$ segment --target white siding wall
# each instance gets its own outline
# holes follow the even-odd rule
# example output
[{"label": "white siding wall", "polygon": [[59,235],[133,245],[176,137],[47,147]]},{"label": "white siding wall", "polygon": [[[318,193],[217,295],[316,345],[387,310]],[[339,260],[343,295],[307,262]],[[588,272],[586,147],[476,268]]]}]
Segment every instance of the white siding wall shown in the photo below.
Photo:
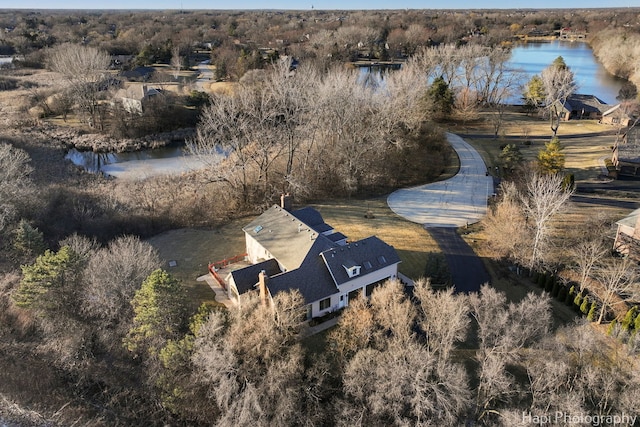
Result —
[{"label": "white siding wall", "polygon": [[364,296],[364,290],[367,285],[380,281],[389,277],[393,278],[397,278],[397,263],[369,274],[359,276],[348,282],[343,285],[339,286],[340,292],[330,296],[331,302],[330,307],[324,310],[320,310],[320,301],[316,301],[311,304],[311,317],[318,317],[336,310],[340,307],[340,296],[343,296],[346,302],[348,293],[354,290],[359,289],[363,292],[362,296]]},{"label": "white siding wall", "polygon": [[397,275],[397,263],[368,274],[362,274],[362,272],[366,272],[365,268],[361,268],[361,275],[354,278],[345,284],[338,286],[341,293],[347,293],[359,288],[365,288],[367,285],[389,277],[395,278]]},{"label": "white siding wall", "polygon": [[248,260],[253,264],[255,264],[263,260],[272,259],[273,257],[268,251],[247,233],[245,233],[246,247]]}]

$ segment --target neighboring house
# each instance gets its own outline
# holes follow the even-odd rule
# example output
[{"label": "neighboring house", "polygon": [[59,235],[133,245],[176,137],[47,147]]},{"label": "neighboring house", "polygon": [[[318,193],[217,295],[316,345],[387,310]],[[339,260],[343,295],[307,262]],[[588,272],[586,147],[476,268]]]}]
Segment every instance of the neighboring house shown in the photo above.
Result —
[{"label": "neighboring house", "polygon": [[623,127],[628,127],[633,123],[634,119],[622,108],[622,104],[618,104],[602,113],[601,123],[615,125]]},{"label": "neighboring house", "polygon": [[307,318],[318,317],[347,306],[351,299],[370,296],[375,286],[397,277],[400,260],[394,248],[375,236],[349,243],[345,235],[334,230],[330,225],[326,224],[318,211],[309,207],[291,211],[287,209],[287,202],[284,198],[280,206],[275,205],[243,228],[245,234],[247,258],[252,265],[233,271],[225,279],[229,298],[240,304],[244,294],[255,289],[261,290],[261,296],[272,298],[280,292],[299,290],[308,306]]},{"label": "neighboring house", "polygon": [[129,81],[145,82],[151,79],[155,73],[155,69],[152,67],[148,67],[140,66],[142,67],[137,67],[133,69],[120,72],[119,76]]},{"label": "neighboring house", "polygon": [[611,106],[593,95],[574,94],[569,96],[564,103],[557,102],[558,113],[561,121],[566,121],[576,119],[587,119],[600,120],[602,117],[604,112],[610,109]]},{"label": "neighboring house", "polygon": [[121,89],[116,92],[115,97],[116,99],[121,101],[124,108],[127,112],[141,114],[143,111],[144,103],[150,99],[162,93],[161,89],[150,87],[144,84],[129,83],[126,88]]},{"label": "neighboring house", "polygon": [[621,141],[616,143],[613,148],[612,159],[613,164],[621,175],[631,175],[636,176],[640,175],[640,129],[633,127],[626,132],[621,139]]},{"label": "neighboring house", "polygon": [[626,255],[635,260],[640,261],[640,209],[636,209],[629,215],[616,223],[618,227],[614,244],[614,250],[621,254]]}]

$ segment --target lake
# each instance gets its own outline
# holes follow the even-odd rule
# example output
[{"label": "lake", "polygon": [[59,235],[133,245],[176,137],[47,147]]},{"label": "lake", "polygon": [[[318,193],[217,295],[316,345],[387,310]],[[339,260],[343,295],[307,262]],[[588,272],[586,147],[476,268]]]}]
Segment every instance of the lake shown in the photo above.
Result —
[{"label": "lake", "polygon": [[558,56],[562,56],[565,62],[574,74],[578,88],[576,93],[594,95],[609,104],[617,104],[616,97],[624,81],[608,73],[596,59],[587,43],[581,42],[555,41],[551,42],[540,42],[520,44],[513,48],[511,58],[509,62],[511,69],[523,70],[529,80],[535,74],[540,74],[542,70],[550,65]]},{"label": "lake", "polygon": [[[552,41],[521,44],[512,49],[512,55],[509,62],[510,68],[521,70],[527,75],[527,80],[551,64],[558,56],[562,56],[575,75],[575,80],[579,86],[577,93],[594,95],[610,104],[615,104],[618,92],[624,81],[609,74],[596,60],[590,48],[586,43],[580,42]],[[182,147],[172,146],[163,148],[129,153],[106,153],[80,152],[71,149],[66,157],[75,164],[93,172],[100,172],[114,177],[136,179],[155,175],[180,173],[204,167],[204,163],[184,153]],[[365,84],[382,84],[380,69],[363,67],[361,81]],[[508,102],[521,105],[522,100],[519,95]]]}]

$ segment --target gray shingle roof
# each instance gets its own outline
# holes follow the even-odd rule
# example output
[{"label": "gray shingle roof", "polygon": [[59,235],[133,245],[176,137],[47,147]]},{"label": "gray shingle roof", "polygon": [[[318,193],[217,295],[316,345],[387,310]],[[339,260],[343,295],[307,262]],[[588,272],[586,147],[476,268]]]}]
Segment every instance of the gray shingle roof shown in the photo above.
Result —
[{"label": "gray shingle roof", "polygon": [[232,277],[239,294],[242,294],[253,289],[256,283],[258,283],[258,275],[263,269],[269,277],[270,276],[281,273],[278,263],[275,259],[270,259],[265,261],[236,270],[235,270],[230,273]]},{"label": "gray shingle roof", "polygon": [[311,207],[306,207],[291,212],[295,217],[319,233],[323,233],[329,231],[333,229],[330,225],[326,224],[320,213],[315,209]]},{"label": "gray shingle roof", "polygon": [[322,252],[322,256],[326,265],[335,280],[336,285],[341,285],[351,280],[345,268],[357,265],[362,267],[360,275],[365,275],[383,268],[400,262],[399,256],[394,248],[375,236],[372,236],[357,242],[353,242],[345,246],[335,247]]},{"label": "gray shingle roof", "polygon": [[289,212],[275,205],[243,228],[246,233],[259,242],[287,271],[281,273],[278,269],[273,275],[265,266],[272,268],[268,261],[235,271],[234,279],[240,293],[240,288],[248,290],[257,283],[257,276],[261,269],[267,270],[269,277],[267,286],[272,296],[291,290],[299,290],[308,304],[328,297],[338,292],[337,286],[350,280],[343,265],[362,266],[361,275],[365,275],[390,265],[397,264],[400,260],[394,248],[374,236],[341,247],[336,242],[347,239],[343,233],[334,233],[327,236],[322,235],[320,230],[333,230],[324,221],[318,211],[309,207]]},{"label": "gray shingle roof", "polygon": [[621,225],[627,226],[633,228],[635,228],[636,224],[637,224],[638,218],[640,215],[640,208],[633,211],[626,217],[616,222],[616,224]]},{"label": "gray shingle roof", "polygon": [[331,241],[289,212],[276,205],[274,205],[242,229],[257,241],[288,270],[294,270],[300,266],[316,240],[325,240],[330,247]]},{"label": "gray shingle roof", "polygon": [[326,298],[338,292],[338,291],[328,270],[320,255],[320,253],[331,248],[331,245],[322,240],[317,240],[309,252],[307,256],[299,268],[295,270],[286,272],[269,278],[268,287],[272,297],[278,293],[295,289],[299,290],[307,304]]},{"label": "gray shingle roof", "polygon": [[618,157],[619,161],[623,162],[634,163],[640,163],[640,144],[632,143],[622,143],[617,146],[618,152]]},{"label": "gray shingle roof", "polygon": [[589,113],[593,112],[602,113],[612,107],[603,101],[596,97],[592,95],[577,94],[573,94],[568,97],[564,105],[565,108],[569,111],[581,111],[583,108],[585,113]]}]

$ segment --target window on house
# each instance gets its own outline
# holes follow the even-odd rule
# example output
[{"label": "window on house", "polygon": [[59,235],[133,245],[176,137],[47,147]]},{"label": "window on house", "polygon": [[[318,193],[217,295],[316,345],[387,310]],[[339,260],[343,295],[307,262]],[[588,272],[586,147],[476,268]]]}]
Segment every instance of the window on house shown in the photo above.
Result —
[{"label": "window on house", "polygon": [[383,279],[371,284],[367,285],[365,289],[365,293],[366,297],[370,297],[372,294],[375,288],[383,284],[387,281],[391,279],[391,277],[386,277],[388,278]]},{"label": "window on house", "polygon": [[359,266],[354,266],[352,267],[348,267],[350,268],[345,267],[347,273],[350,279],[357,276],[360,275],[360,271],[361,267]]},{"label": "window on house", "polygon": [[327,299],[324,299],[319,302],[319,306],[320,310],[324,310],[329,308],[331,304],[331,299],[329,298],[325,298]]}]

